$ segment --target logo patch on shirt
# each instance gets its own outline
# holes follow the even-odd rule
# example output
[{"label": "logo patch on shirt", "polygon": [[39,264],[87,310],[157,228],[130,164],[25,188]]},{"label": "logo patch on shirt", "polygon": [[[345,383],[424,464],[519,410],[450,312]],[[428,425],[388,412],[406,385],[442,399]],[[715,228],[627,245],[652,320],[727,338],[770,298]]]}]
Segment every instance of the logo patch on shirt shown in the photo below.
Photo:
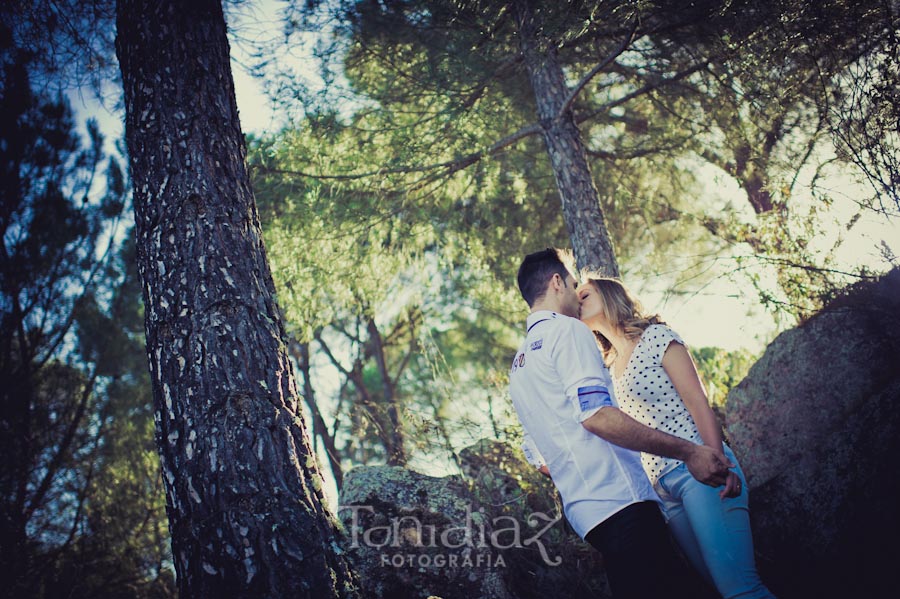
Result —
[{"label": "logo patch on shirt", "polygon": [[523,353],[517,355],[514,359],[510,370],[510,374],[514,373],[516,370],[524,364],[525,357]]},{"label": "logo patch on shirt", "polygon": [[613,405],[607,388],[600,386],[590,386],[586,387],[581,387],[577,390],[581,412],[596,408]]},{"label": "logo patch on shirt", "polygon": [[518,366],[521,367],[524,365],[525,360],[525,356],[524,352],[520,354],[519,353],[518,362]]},{"label": "logo patch on shirt", "polygon": [[533,352],[534,351],[541,349],[542,345],[542,339],[539,339],[531,343],[530,348]]}]

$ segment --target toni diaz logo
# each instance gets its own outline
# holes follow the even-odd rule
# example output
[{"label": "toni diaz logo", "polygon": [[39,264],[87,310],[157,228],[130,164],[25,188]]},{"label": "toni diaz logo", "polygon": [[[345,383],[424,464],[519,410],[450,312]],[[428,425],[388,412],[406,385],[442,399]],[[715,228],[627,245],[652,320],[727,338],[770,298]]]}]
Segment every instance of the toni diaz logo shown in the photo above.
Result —
[{"label": "toni diaz logo", "polygon": [[[541,537],[561,519],[561,515],[550,516],[542,512],[531,513],[524,523],[510,516],[500,516],[490,519],[490,526],[482,509],[473,513],[467,506],[464,521],[452,526],[424,523],[421,515],[414,514],[375,518],[376,509],[369,505],[347,505],[338,507],[338,511],[351,511],[349,531],[352,549],[363,547],[382,551],[381,566],[458,567],[503,567],[506,563],[497,551],[515,548],[536,548],[547,565],[556,566],[562,562],[562,557],[551,558]],[[378,520],[378,525],[365,526],[362,521]],[[419,552],[401,553],[400,548],[415,549]],[[472,551],[478,549],[493,549],[487,554]],[[461,550],[457,553],[441,553],[440,550]]]}]

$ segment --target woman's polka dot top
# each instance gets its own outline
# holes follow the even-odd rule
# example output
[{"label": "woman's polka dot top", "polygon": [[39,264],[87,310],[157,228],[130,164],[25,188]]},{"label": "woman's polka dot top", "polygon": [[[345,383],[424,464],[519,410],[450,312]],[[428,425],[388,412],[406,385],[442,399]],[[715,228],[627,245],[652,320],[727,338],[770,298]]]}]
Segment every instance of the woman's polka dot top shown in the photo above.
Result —
[{"label": "woman's polka dot top", "polygon": [[[694,421],[663,367],[662,360],[665,352],[672,341],[686,345],[679,335],[667,326],[658,324],[647,327],[634,349],[620,377],[613,376],[614,390],[619,407],[634,419],[652,428],[701,444],[702,440]],[[642,463],[651,483],[655,484],[659,477],[680,464],[679,460],[641,453]]]}]

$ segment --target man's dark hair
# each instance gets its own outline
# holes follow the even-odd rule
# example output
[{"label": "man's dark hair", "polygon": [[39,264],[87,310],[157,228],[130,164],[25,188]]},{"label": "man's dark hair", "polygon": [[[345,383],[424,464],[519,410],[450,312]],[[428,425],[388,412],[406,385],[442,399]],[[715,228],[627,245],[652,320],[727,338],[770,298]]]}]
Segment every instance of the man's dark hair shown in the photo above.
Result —
[{"label": "man's dark hair", "polygon": [[557,248],[549,248],[529,254],[523,260],[518,270],[517,279],[518,286],[522,296],[530,307],[545,295],[550,280],[554,274],[559,274],[564,282],[570,273],[568,266],[571,260],[566,252]]}]

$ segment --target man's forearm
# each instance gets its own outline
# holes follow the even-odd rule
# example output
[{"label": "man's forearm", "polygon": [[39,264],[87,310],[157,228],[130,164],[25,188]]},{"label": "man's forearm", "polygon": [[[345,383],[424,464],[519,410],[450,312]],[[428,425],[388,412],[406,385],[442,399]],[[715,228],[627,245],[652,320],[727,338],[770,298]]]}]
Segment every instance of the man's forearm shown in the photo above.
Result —
[{"label": "man's forearm", "polygon": [[651,428],[640,423],[629,416],[616,407],[604,407],[581,423],[587,430],[616,445],[629,449],[686,461],[696,446],[689,441]]},{"label": "man's forearm", "polygon": [[719,455],[721,449],[715,450],[648,427],[636,421],[615,407],[604,407],[581,423],[586,429],[613,444],[629,449],[677,459],[683,461],[694,478],[702,483],[715,487],[725,484],[728,480],[729,468],[735,466]]}]

